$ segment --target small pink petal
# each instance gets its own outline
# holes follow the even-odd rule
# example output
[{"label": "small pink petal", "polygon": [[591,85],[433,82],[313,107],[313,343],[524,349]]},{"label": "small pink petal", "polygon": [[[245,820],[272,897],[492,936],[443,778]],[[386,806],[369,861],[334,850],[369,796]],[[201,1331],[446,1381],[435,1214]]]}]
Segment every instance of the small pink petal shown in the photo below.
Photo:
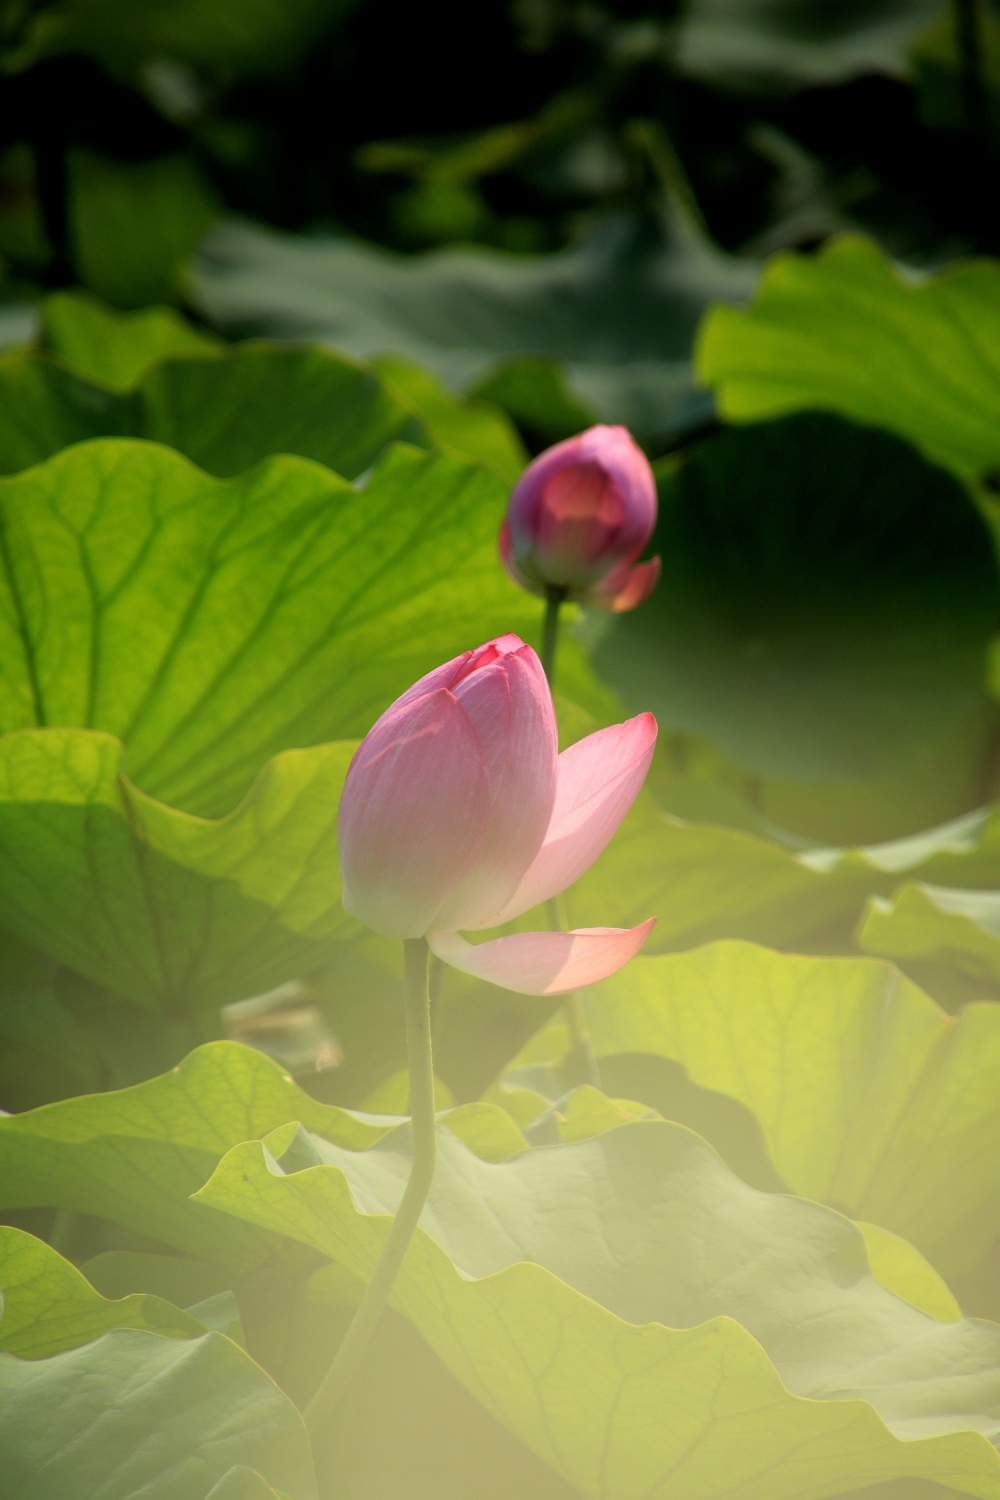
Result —
[{"label": "small pink petal", "polygon": [[566,889],[581,877],[602,852],[630,808],[645,779],[655,747],[657,727],[653,714],[645,713],[622,724],[600,730],[571,746],[558,757],[558,782],[551,820],[542,846],[505,907],[490,925],[500,925]]},{"label": "small pink petal", "polygon": [[561,994],[590,985],[615,973],[640,950],[656,920],[652,918],[634,929],[593,928],[567,932],[538,932],[509,935],[473,947],[456,932],[431,932],[427,935],[430,948],[443,961],[461,971],[515,992],[533,995]]},{"label": "small pink petal", "polygon": [[444,901],[474,863],[484,841],[491,813],[490,781],[481,741],[466,712],[447,689],[440,688],[419,698],[395,706],[379,720],[359,747],[348,771],[337,817],[345,910],[388,938],[422,937]]},{"label": "small pink petal", "polygon": [[591,607],[615,613],[627,612],[635,608],[651,595],[658,584],[661,570],[660,558],[656,557],[644,563],[620,568],[578,596],[580,601]]}]

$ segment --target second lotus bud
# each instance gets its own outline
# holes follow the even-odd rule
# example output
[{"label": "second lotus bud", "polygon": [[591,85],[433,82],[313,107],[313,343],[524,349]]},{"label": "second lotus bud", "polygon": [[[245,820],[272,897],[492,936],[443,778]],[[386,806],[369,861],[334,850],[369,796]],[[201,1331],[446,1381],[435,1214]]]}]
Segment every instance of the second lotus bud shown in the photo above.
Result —
[{"label": "second lotus bud", "polygon": [[545,451],[530,464],[513,490],[499,540],[501,559],[508,574],[519,585],[543,597],[561,597],[616,612],[632,609],[651,593],[660,575],[659,559],[636,563],[652,532],[658,511],[655,481],[647,459],[624,427],[598,425]]}]

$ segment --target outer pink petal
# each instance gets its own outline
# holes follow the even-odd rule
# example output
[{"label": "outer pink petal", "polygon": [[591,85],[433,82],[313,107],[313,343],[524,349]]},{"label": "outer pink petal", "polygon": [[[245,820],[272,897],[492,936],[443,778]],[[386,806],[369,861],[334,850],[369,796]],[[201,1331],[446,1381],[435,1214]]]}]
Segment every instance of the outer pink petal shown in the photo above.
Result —
[{"label": "outer pink petal", "polygon": [[467,714],[449,691],[442,688],[390,711],[379,720],[359,747],[348,771],[337,821],[345,909],[374,930],[394,939],[424,935],[442,903],[474,863],[487,831],[491,808],[490,782],[480,740]]},{"label": "outer pink petal", "polygon": [[516,992],[533,995],[561,994],[598,982],[620,969],[640,950],[655,922],[655,917],[633,929],[582,929],[566,933],[540,932],[510,935],[476,946],[470,945],[457,933],[429,932],[428,943],[437,956],[457,969]]},{"label": "outer pink petal", "polygon": [[644,563],[620,568],[579,595],[580,601],[591,607],[617,613],[630,611],[643,602],[655,589],[660,578],[661,566],[660,558],[656,557]]},{"label": "outer pink petal", "polygon": [[551,820],[557,785],[557,733],[551,694],[539,660],[531,648],[522,648],[469,675],[453,691],[481,737],[492,772],[493,802],[491,821],[474,866],[442,905],[434,926],[449,930],[497,925],[497,915],[510,898],[541,847]]},{"label": "outer pink petal", "polygon": [[559,756],[557,792],[551,820],[543,845],[506,906],[491,925],[500,925],[561,891],[579,879],[602,852],[630,808],[646,776],[655,747],[657,727],[653,714],[645,713],[622,724],[598,731],[573,745]]}]

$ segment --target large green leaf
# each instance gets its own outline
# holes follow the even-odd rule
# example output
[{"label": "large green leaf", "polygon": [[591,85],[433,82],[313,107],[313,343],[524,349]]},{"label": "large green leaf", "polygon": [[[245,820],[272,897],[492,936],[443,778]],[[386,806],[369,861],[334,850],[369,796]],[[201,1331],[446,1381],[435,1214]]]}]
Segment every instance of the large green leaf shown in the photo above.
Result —
[{"label": "large green leaf", "polygon": [[[372,368],[323,346],[243,345],[234,350],[165,306],[123,315],[82,291],[51,294],[42,304],[43,348],[62,357],[88,385],[42,355],[0,361],[4,398],[0,429],[0,468],[11,473],[47,457],[70,442],[103,435],[138,435],[175,447],[210,472],[227,477],[278,451],[315,459],[350,479],[366,471],[392,439],[439,445],[492,466],[508,483],[516,480],[528,457],[506,412],[487,401],[456,398],[427,370],[398,357],[383,356]],[[221,363],[198,366],[191,355],[221,357]],[[161,369],[148,368],[171,355]],[[116,400],[103,388],[110,386],[119,394]]]},{"label": "large green leaf", "polygon": [[[268,763],[248,797],[228,817],[212,822],[176,810],[140,792],[127,777],[121,741],[94,731],[46,729],[16,732],[0,738],[0,920],[53,957],[132,1002],[176,1016],[238,1000],[315,968],[330,956],[331,945],[359,929],[341,908],[336,826],[338,799],[356,742],[339,742],[281,754]],[[20,1003],[34,1005],[30,993]]]},{"label": "large green leaf", "polygon": [[231,1221],[188,1200],[207,1179],[222,1155],[239,1141],[258,1138],[290,1120],[301,1120],[309,1129],[361,1150],[379,1138],[396,1122],[360,1118],[313,1100],[276,1064],[257,1051],[229,1042],[215,1042],[198,1049],[168,1074],[124,1090],[63,1101],[0,1120],[0,1151],[5,1165],[0,1184],[0,1204],[5,1209],[49,1204],[111,1219],[193,1256],[241,1272],[265,1258],[271,1247],[267,1238],[234,1229]]},{"label": "large green leaf", "polygon": [[294,1500],[315,1500],[316,1490],[308,1442],[298,1411],[267,1375],[234,1344],[216,1332],[185,1343],[134,1330],[112,1331],[95,1343],[36,1362],[0,1356],[0,1446],[5,1458],[0,1483],[1,1500],[49,1500],[56,1495],[79,1500],[128,1500],[140,1494],[147,1500],[263,1500],[278,1489]]},{"label": "large green leaf", "polygon": [[[663,576],[655,594],[635,611],[609,617],[596,645],[595,664],[633,710],[652,709],[665,729],[694,731],[716,742],[728,756],[759,777],[830,784],[882,780],[880,802],[891,806],[895,780],[923,765],[926,808],[904,805],[873,837],[889,837],[963,812],[979,791],[985,742],[992,731],[984,688],[987,646],[1000,621],[1000,587],[989,530],[960,484],[899,440],[826,414],[805,413],[729,432],[703,445],[661,486],[659,520],[650,546],[663,560]],[[828,838],[830,830],[801,830]]]},{"label": "large green leaf", "polygon": [[784,955],[740,943],[718,943],[689,954],[637,959],[618,976],[584,994],[595,1049],[601,1054],[649,1053],[682,1062],[695,1084],[738,1100],[754,1113],[780,1177],[796,1193],[841,1207],[854,1217],[876,1223],[912,1241],[946,1277],[975,1269],[1000,1231],[1000,1005],[972,1004],[954,1019],[889,965],[866,959],[831,959]]},{"label": "large green leaf", "polygon": [[15,473],[47,458],[72,443],[103,436],[138,436],[174,447],[210,473],[230,478],[274,453],[293,453],[322,463],[350,480],[368,471],[392,440],[440,446],[490,466],[508,483],[514,483],[528,457],[510,421],[500,409],[484,401],[458,399],[428,372],[397,358],[385,358],[372,367],[325,347],[251,343],[232,348],[188,325],[170,308],[154,308],[122,315],[81,293],[56,293],[43,303],[44,351],[23,351],[0,358],[0,472]]},{"label": "large green leaf", "polygon": [[816,407],[894,432],[963,478],[978,479],[1000,467],[1000,266],[989,260],[967,261],[923,280],[906,279],[872,242],[847,235],[831,241],[814,256],[783,252],[770,261],[753,304],[743,312],[722,306],[711,309],[700,330],[695,358],[700,378],[714,388],[721,414],[732,421],[749,421]]},{"label": "large green leaf", "polygon": [[888,899],[877,897],[871,899],[858,934],[859,946],[869,952],[892,958],[918,976],[930,975],[935,991],[951,982],[960,998],[1000,998],[1000,894],[995,891],[968,891],[923,884],[905,884]]},{"label": "large green leaf", "polygon": [[41,308],[41,340],[45,348],[59,354],[89,379],[120,389],[130,388],[147,366],[167,355],[215,352],[222,342],[206,330],[198,328],[170,306],[153,306],[134,313],[117,312],[82,290],[55,292],[44,299]]},{"label": "large green leaf", "polygon": [[[429,1203],[392,1296],[457,1377],[529,1447],[587,1495],[799,1500],[902,1475],[933,1479],[982,1498],[1000,1494],[1000,1456],[983,1435],[1000,1431],[999,1329],[985,1323],[936,1323],[883,1289],[870,1274],[862,1235],[840,1216],[811,1203],[749,1189],[693,1133],[665,1121],[626,1125],[584,1143],[522,1154],[501,1165],[487,1166],[443,1134]],[[284,1175],[277,1161],[296,1139],[289,1125],[264,1145],[249,1142],[228,1154],[198,1198],[328,1255],[362,1278],[369,1274],[410,1171],[408,1129],[355,1156],[316,1142],[317,1166]]]},{"label": "large green leaf", "polygon": [[[364,1150],[399,1124],[397,1118],[358,1114],[317,1102],[297,1086],[277,1064],[255,1050],[229,1042],[214,1042],[197,1049],[165,1075],[126,1089],[57,1102],[23,1114],[0,1118],[0,1147],[4,1168],[0,1181],[0,1210],[45,1205],[64,1207],[110,1219],[198,1258],[240,1273],[260,1263],[274,1247],[271,1238],[254,1234],[189,1198],[210,1176],[221,1156],[239,1141],[256,1139],[292,1120],[353,1150]],[[492,1105],[472,1104],[443,1113],[442,1121],[488,1159],[503,1159],[526,1144],[504,1112]]]},{"label": "large green leaf", "polygon": [[393,352],[430,368],[454,390],[476,385],[507,361],[532,353],[563,362],[572,398],[606,421],[624,422],[643,435],[667,436],[706,416],[708,402],[692,385],[689,356],[695,325],[709,298],[742,301],[756,281],[757,266],[723,255],[688,221],[665,207],[661,223],[640,225],[624,216],[607,222],[580,244],[550,255],[530,256],[459,247],[406,258],[353,240],[298,239],[233,221],[219,226],[206,238],[192,272],[195,302],[222,331],[285,338],[320,338],[363,358]]},{"label": "large green leaf", "polygon": [[395,447],[360,491],[317,465],[292,457],[275,457],[234,481],[214,480],[168,449],[140,441],[106,440],[78,446],[23,474],[0,482],[4,564],[0,587],[0,642],[4,659],[3,733],[38,725],[77,725],[117,735],[127,746],[129,774],[144,790],[197,814],[229,812],[270,755],[291,746],[365,733],[378,713],[425,671],[466,647],[510,629],[536,630],[537,603],[507,582],[495,562],[495,540],[506,494],[491,472],[448,456]]},{"label": "large green leaf", "polygon": [[114,1328],[139,1328],[177,1338],[196,1336],[205,1331],[198,1320],[155,1295],[135,1293],[118,1300],[109,1300],[96,1291],[79,1270],[43,1241],[16,1228],[0,1225],[0,1288],[2,1312],[0,1319],[0,1350],[23,1358],[40,1359],[89,1342]]},{"label": "large green leaf", "polygon": [[69,444],[104,436],[134,436],[165,443],[219,478],[237,475],[274,453],[293,453],[318,461],[350,480],[369,469],[389,442],[403,440],[429,446],[428,433],[412,409],[394,398],[375,374],[353,360],[319,348],[283,348],[255,345],[223,350],[208,349],[195,356],[176,351],[171,358],[134,372],[139,381],[133,389],[119,388],[119,376],[146,357],[154,329],[115,328],[106,314],[95,328],[73,308],[56,308],[61,334],[55,350],[65,349],[73,365],[82,360],[87,379],[45,353],[22,352],[0,358],[0,387],[4,396],[0,425],[0,469],[11,474],[51,457]]}]

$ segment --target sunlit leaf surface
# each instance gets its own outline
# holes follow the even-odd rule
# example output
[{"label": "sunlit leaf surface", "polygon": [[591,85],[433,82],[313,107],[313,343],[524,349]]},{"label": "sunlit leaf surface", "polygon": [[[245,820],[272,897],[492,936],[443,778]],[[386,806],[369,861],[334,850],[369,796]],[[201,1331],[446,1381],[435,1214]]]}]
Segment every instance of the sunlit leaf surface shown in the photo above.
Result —
[{"label": "sunlit leaf surface", "polygon": [[652,1053],[680,1061],[696,1084],[740,1100],[758,1119],[773,1162],[788,1187],[804,1196],[834,1204],[857,1218],[874,1222],[910,1240],[947,1276],[974,1268],[1000,1230],[1000,1005],[973,1004],[953,1019],[889,965],[862,959],[827,959],[778,954],[741,944],[724,942],[684,955],[642,958],[585,997],[595,1045],[600,1053]]},{"label": "sunlit leaf surface", "polygon": [[699,376],[715,389],[720,412],[731,421],[751,421],[804,409],[824,409],[896,433],[963,478],[978,479],[1000,466],[1000,266],[986,259],[962,262],[926,279],[906,279],[872,242],[846,235],[831,241],[814,256],[784,253],[770,261],[752,305],[742,312],[721,306],[713,310],[700,329],[696,359]]},{"label": "sunlit leaf surface", "polygon": [[[392,1297],[457,1376],[530,1447],[588,1496],[712,1494],[798,1500],[901,1475],[938,1479],[970,1494],[1000,1495],[1000,1457],[984,1435],[1000,1430],[999,1330],[977,1322],[937,1323],[884,1290],[870,1275],[862,1234],[839,1216],[802,1200],[757,1192],[739,1181],[697,1136],[677,1125],[654,1121],[623,1126],[584,1143],[522,1154],[501,1165],[486,1165],[442,1134],[435,1185]],[[317,1142],[317,1166],[286,1175],[259,1143],[236,1147],[198,1198],[332,1256],[362,1278],[369,1273],[410,1169],[407,1137],[402,1131],[359,1156]],[[287,1126],[270,1141],[278,1160],[293,1140]]]},{"label": "sunlit leaf surface", "polygon": [[133,1294],[111,1302],[96,1291],[83,1274],[42,1240],[15,1228],[0,1225],[0,1285],[3,1291],[3,1314],[0,1323],[0,1350],[22,1358],[39,1359],[91,1342],[113,1328],[140,1328],[174,1338],[194,1337],[204,1331],[198,1320],[156,1296]]}]

